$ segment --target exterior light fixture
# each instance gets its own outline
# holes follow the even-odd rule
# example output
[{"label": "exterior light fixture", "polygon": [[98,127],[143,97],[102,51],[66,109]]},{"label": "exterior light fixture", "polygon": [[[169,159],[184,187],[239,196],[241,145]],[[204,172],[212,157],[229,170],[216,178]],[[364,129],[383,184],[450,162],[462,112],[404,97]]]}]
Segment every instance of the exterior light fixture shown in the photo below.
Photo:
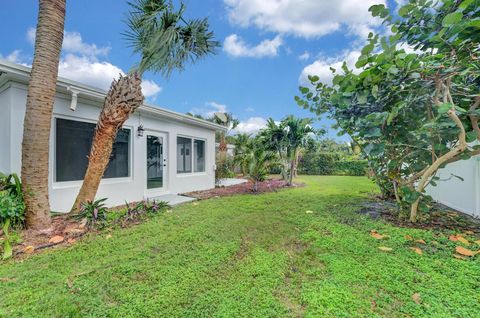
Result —
[{"label": "exterior light fixture", "polygon": [[144,132],[145,130],[142,124],[141,123],[141,116],[139,112],[139,124],[137,128],[137,135],[138,137],[142,137],[144,136]]}]

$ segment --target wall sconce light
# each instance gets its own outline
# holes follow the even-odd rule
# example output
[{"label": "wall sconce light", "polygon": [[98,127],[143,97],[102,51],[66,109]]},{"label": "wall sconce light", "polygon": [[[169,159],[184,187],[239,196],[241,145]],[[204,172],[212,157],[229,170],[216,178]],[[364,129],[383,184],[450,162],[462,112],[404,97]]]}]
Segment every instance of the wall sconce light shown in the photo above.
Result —
[{"label": "wall sconce light", "polygon": [[139,137],[143,137],[144,135],[144,130],[145,132],[143,125],[139,125],[137,129],[137,136]]},{"label": "wall sconce light", "polygon": [[139,120],[137,130],[137,135],[138,137],[142,137],[144,136],[144,132],[145,130],[142,123],[141,122],[141,115],[140,112],[138,116]]}]

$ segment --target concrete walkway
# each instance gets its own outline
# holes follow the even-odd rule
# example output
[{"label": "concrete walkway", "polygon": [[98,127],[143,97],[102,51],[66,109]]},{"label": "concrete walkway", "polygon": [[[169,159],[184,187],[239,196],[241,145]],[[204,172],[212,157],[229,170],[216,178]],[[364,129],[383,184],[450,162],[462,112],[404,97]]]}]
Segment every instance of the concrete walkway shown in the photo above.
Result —
[{"label": "concrete walkway", "polygon": [[167,202],[170,206],[173,206],[178,205],[184,203],[191,202],[197,200],[196,198],[173,194],[164,194],[166,195],[162,195],[154,197],[149,198],[150,200],[163,201]]},{"label": "concrete walkway", "polygon": [[217,181],[216,185],[220,187],[226,187],[240,184],[248,182],[249,181],[245,179],[233,178],[225,178]]}]

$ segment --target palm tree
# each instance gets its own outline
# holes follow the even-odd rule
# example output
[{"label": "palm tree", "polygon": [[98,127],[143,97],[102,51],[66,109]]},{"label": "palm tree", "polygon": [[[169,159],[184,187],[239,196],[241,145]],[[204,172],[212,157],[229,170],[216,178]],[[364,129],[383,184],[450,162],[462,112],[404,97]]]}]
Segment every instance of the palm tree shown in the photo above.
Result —
[{"label": "palm tree", "polygon": [[253,182],[253,191],[256,192],[258,191],[258,186],[259,182],[264,181],[268,175],[271,167],[276,164],[276,154],[269,150],[267,150],[259,140],[254,140],[251,150],[247,156],[248,160],[248,175],[249,179]]},{"label": "palm tree", "polygon": [[129,4],[131,9],[127,18],[128,31],[124,34],[134,52],[141,55],[141,60],[127,76],[121,76],[119,80],[113,82],[108,93],[97,125],[89,158],[89,163],[83,183],[72,210],[77,211],[82,203],[93,200],[104,172],[108,164],[114,140],[118,131],[131,114],[143,103],[144,97],[141,91],[141,75],[147,70],[161,73],[168,77],[174,69],[183,70],[187,62],[195,62],[199,59],[209,54],[214,53],[219,43],[213,40],[213,32],[209,31],[208,19],[199,19],[187,20],[183,17],[186,7],[181,3],[179,10],[175,10],[171,1],[159,0],[137,0]]},{"label": "palm tree", "polygon": [[286,138],[286,132],[283,128],[281,123],[277,124],[272,118],[269,118],[265,128],[261,130],[259,135],[265,146],[269,150],[276,152],[278,156],[280,162],[282,179],[286,180],[288,177],[288,165],[287,148],[288,146]]},{"label": "palm tree", "polygon": [[234,163],[240,167],[243,176],[246,176],[248,172],[248,157],[252,149],[253,145],[253,140],[249,134],[241,133],[243,134],[238,134],[234,137],[234,141],[233,143],[235,147],[234,150]]},{"label": "palm tree", "polygon": [[49,170],[49,151],[51,123],[60,55],[63,39],[66,4],[66,0],[39,0],[39,8],[38,21],[36,32],[34,55],[28,88],[22,146],[22,162],[21,175],[26,211],[26,222],[28,227],[36,230],[47,229],[51,224],[48,188]]},{"label": "palm tree", "polygon": [[285,132],[285,138],[287,142],[287,156],[289,160],[290,166],[288,185],[292,185],[293,181],[293,178],[295,174],[298,155],[299,150],[305,145],[310,135],[316,131],[311,127],[312,119],[306,118],[296,118],[293,116],[288,116],[282,121],[281,125]]},{"label": "palm tree", "polygon": [[211,117],[207,119],[207,120],[223,126],[227,127],[227,132],[220,132],[219,139],[219,152],[227,152],[227,147],[226,136],[240,124],[239,120],[235,118],[234,117],[232,113],[216,113]]}]

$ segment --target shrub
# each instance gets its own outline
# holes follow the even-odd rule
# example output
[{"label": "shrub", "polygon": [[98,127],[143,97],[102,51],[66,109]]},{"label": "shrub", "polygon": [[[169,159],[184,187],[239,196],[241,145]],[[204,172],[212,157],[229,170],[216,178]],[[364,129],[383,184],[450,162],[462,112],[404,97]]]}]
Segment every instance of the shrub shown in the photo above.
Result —
[{"label": "shrub", "polygon": [[126,201],[126,211],[123,217],[122,222],[132,221],[137,219],[145,215],[150,214],[154,214],[159,213],[166,210],[169,206],[168,202],[162,201],[150,201],[147,199],[134,204],[130,204]]},{"label": "shrub", "polygon": [[216,156],[216,162],[215,179],[218,180],[225,178],[230,178],[235,177],[234,168],[234,163],[232,158],[228,157],[228,155],[227,154],[223,152],[219,152]]},{"label": "shrub", "polygon": [[368,161],[366,160],[343,160],[335,162],[335,169],[334,174],[337,175],[361,176],[365,176],[367,174],[368,166]]},{"label": "shrub", "polygon": [[340,154],[336,153],[327,153],[321,152],[319,153],[308,153],[300,158],[298,169],[299,174],[316,175],[338,175],[361,176],[367,175],[368,163],[366,160],[344,159],[341,158]]},{"label": "shrub", "polygon": [[0,173],[0,225],[5,224],[8,219],[10,227],[16,227],[23,226],[25,218],[25,206],[22,192],[21,188],[21,184],[20,180],[16,174],[11,174],[7,176]]},{"label": "shrub", "polygon": [[106,225],[107,219],[107,209],[104,203],[107,199],[103,198],[94,201],[90,201],[83,203],[79,212],[76,216],[77,220],[82,220],[89,227],[102,227]]}]

